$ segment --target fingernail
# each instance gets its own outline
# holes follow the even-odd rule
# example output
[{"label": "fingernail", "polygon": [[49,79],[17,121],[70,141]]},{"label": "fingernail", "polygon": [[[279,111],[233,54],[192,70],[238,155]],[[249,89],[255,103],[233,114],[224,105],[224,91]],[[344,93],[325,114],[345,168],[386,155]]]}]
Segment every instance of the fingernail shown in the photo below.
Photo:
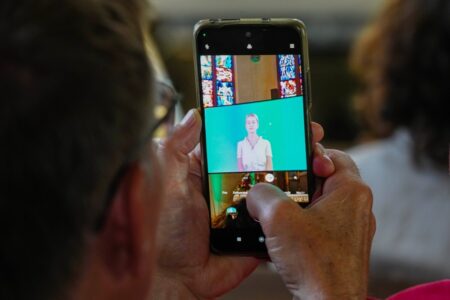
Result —
[{"label": "fingernail", "polygon": [[194,112],[191,108],[181,121],[180,124],[180,125],[188,127],[193,126],[191,125],[195,124],[195,117]]}]

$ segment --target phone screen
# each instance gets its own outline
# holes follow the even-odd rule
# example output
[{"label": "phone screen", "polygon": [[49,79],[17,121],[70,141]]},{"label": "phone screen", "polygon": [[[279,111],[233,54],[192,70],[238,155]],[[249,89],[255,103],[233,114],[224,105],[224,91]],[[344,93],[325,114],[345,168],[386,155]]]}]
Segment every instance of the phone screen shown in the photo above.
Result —
[{"label": "phone screen", "polygon": [[[273,184],[285,192],[287,196],[304,207],[310,202],[309,145],[307,106],[305,95],[305,75],[301,44],[297,33],[293,39],[282,41],[286,44],[278,50],[264,48],[264,35],[253,28],[254,38],[249,37],[246,30],[236,30],[242,35],[241,50],[228,49],[231,53],[226,53],[224,47],[214,50],[215,46],[214,39],[205,39],[197,45],[204,49],[197,59],[198,64],[201,104],[204,123],[203,142],[205,173],[207,179],[205,192],[208,197],[212,230],[226,232],[234,242],[242,243],[244,233],[260,229],[258,223],[250,217],[246,209],[245,199],[248,192],[255,184],[262,182]],[[260,243],[264,237],[260,232],[255,237]],[[218,33],[207,32],[216,36],[220,35],[220,29]]]}]

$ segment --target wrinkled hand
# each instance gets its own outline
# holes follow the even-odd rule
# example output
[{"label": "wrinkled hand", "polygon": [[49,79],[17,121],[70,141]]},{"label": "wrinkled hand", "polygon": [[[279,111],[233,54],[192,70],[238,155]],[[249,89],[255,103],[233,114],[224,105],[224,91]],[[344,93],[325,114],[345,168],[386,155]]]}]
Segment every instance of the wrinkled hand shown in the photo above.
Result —
[{"label": "wrinkled hand", "polygon": [[[162,207],[158,231],[158,244],[159,254],[154,282],[151,294],[151,299],[208,299],[217,297],[235,287],[243,280],[257,267],[259,260],[251,257],[238,257],[218,256],[210,253],[209,242],[209,214],[206,202],[202,192],[201,167],[201,159],[199,143],[201,127],[201,118],[197,110],[191,110],[177,127],[172,136],[161,143],[158,148],[158,154],[164,165],[168,192]],[[319,166],[319,174],[328,174],[334,172],[334,167],[330,159],[323,155],[318,146],[314,163]],[[312,122],[313,141],[318,143],[323,137],[323,131],[320,125]]]},{"label": "wrinkled hand", "polygon": [[[375,220],[371,210],[372,206],[372,195],[370,190],[362,181],[352,160],[345,154],[336,150],[328,150],[327,155],[334,164],[335,172],[324,181],[322,192],[309,209],[303,209],[293,202],[280,190],[272,185],[264,184],[255,185],[247,197],[247,206],[251,215],[259,219],[266,238],[266,245],[271,259],[286,285],[296,299],[365,299],[367,291],[369,254],[372,240],[375,230]],[[315,159],[313,167],[323,173],[324,177],[329,176],[332,168],[327,161]]]},{"label": "wrinkled hand", "polygon": [[236,286],[256,268],[259,262],[256,258],[248,257],[235,257],[217,256],[210,253],[209,242],[209,219],[207,205],[202,193],[201,172],[198,143],[200,138],[201,124],[201,118],[197,110],[191,110],[177,127],[172,136],[159,145],[158,154],[163,162],[166,173],[167,195],[164,201],[159,223],[157,244],[159,251],[155,279],[151,295],[153,299],[208,299],[216,297],[230,290]]}]

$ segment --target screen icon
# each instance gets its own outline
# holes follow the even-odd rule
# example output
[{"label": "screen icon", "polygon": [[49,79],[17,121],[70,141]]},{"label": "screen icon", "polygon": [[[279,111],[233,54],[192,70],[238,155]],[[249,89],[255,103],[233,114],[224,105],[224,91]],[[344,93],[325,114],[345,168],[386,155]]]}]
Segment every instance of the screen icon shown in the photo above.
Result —
[{"label": "screen icon", "polygon": [[249,43],[247,46],[247,50],[248,48],[249,50],[253,48],[252,46],[253,45]]},{"label": "screen icon", "polygon": [[210,48],[209,44],[205,44],[205,49],[207,50],[211,49]]},{"label": "screen icon", "polygon": [[294,49],[295,48],[295,44],[291,43],[290,45],[290,49]]},{"label": "screen icon", "polygon": [[237,236],[236,239],[237,242],[242,242],[242,238],[239,236]]},{"label": "screen icon", "polygon": [[226,210],[226,215],[231,217],[232,220],[235,220],[237,218],[238,214],[237,209],[234,207],[228,207]]},{"label": "screen icon", "polygon": [[264,236],[260,236],[258,239],[258,240],[260,243],[264,243],[265,239]]},{"label": "screen icon", "polygon": [[265,176],[265,180],[266,182],[270,182],[270,183],[274,181],[275,178],[273,174],[269,173],[268,172]]}]

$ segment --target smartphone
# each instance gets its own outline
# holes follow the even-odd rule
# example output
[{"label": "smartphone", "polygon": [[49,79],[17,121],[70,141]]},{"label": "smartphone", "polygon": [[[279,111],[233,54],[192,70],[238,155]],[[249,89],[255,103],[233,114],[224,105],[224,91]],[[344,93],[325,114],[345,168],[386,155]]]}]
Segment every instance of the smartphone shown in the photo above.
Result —
[{"label": "smartphone", "polygon": [[195,26],[194,39],[197,90],[203,123],[201,142],[203,157],[203,187],[210,214],[210,242],[212,251],[220,254],[266,256],[265,237],[258,222],[251,218],[246,208],[246,196],[250,188],[261,181],[275,185],[301,206],[308,206],[314,191],[314,179],[311,170],[312,151],[311,146],[310,119],[311,96],[307,38],[304,23],[295,19],[211,19],[199,21]]}]

